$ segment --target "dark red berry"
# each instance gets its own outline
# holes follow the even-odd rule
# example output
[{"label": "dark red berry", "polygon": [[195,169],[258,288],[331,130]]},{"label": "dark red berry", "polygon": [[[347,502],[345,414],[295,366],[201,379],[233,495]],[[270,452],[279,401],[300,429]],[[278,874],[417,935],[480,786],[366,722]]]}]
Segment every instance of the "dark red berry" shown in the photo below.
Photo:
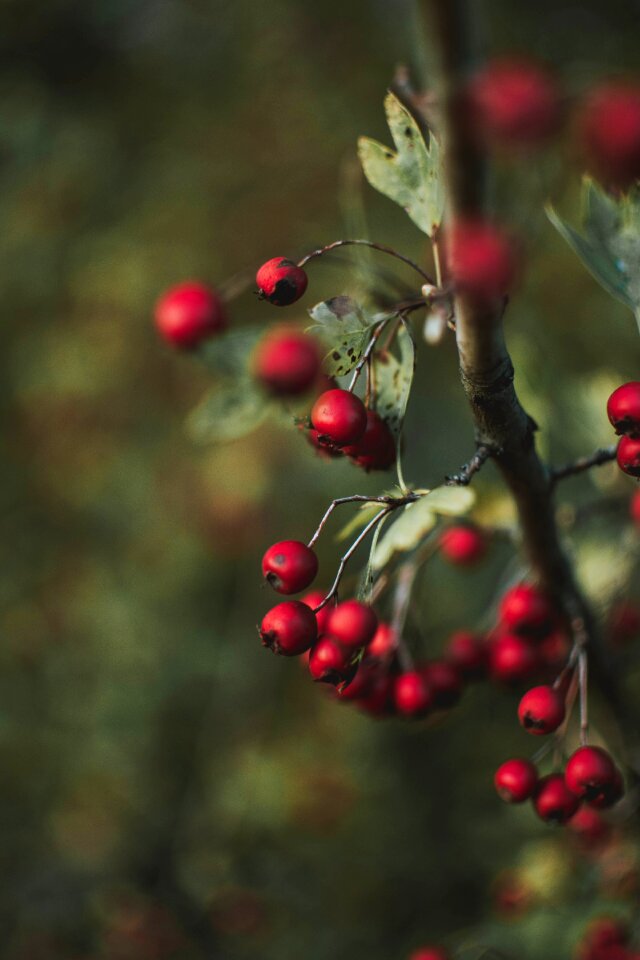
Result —
[{"label": "dark red berry", "polygon": [[374,665],[365,661],[361,661],[356,670],[353,677],[343,686],[339,689],[338,693],[339,699],[349,701],[359,700],[366,697],[370,692],[376,681],[381,674]]},{"label": "dark red berry", "polygon": [[[325,605],[322,609],[316,612],[318,632],[319,637],[327,632],[328,621],[331,610],[330,605]],[[322,603],[324,596],[321,591],[312,591],[301,598],[301,601],[313,610]]]},{"label": "dark red berry", "polygon": [[611,756],[602,748],[595,746],[582,746],[573,753],[567,762],[565,770],[565,780],[568,788],[577,796],[590,802],[598,801],[610,793],[615,782],[616,768]]},{"label": "dark red berry", "polygon": [[599,846],[607,841],[611,833],[610,826],[595,809],[588,806],[582,806],[568,822],[567,826],[581,843],[588,848]]},{"label": "dark red berry", "polygon": [[553,624],[553,609],[549,600],[542,590],[531,584],[521,584],[512,588],[505,593],[500,604],[499,614],[502,624],[510,630],[527,635],[539,635],[549,631]]},{"label": "dark red berry", "polygon": [[293,540],[287,540],[272,545],[265,553],[262,560],[262,573],[276,592],[287,595],[299,592],[309,586],[317,574],[318,566],[317,556],[312,549],[302,542]]},{"label": "dark red berry", "polygon": [[544,68],[527,60],[503,59],[491,62],[471,81],[469,92],[469,99],[473,121],[480,135],[510,144],[533,145],[545,140],[557,130],[559,118],[559,95],[554,81]]},{"label": "dark red berry", "polygon": [[540,685],[526,692],[520,702],[518,709],[518,716],[521,724],[527,732],[536,735],[545,735],[553,732],[561,725],[565,716],[565,698],[559,691],[548,685]]},{"label": "dark red berry", "polygon": [[586,802],[592,807],[596,809],[608,809],[615,805],[624,795],[624,782],[620,770],[616,768],[614,774],[613,780],[607,788],[602,790],[600,794],[587,798]]},{"label": "dark red berry", "polygon": [[640,527],[640,491],[636,491],[631,499],[629,507],[629,513],[632,520],[637,527]]},{"label": "dark red berry", "polygon": [[397,648],[397,637],[395,632],[389,624],[379,622],[376,632],[367,647],[367,657],[382,660],[390,656]]},{"label": "dark red berry", "polygon": [[466,679],[476,679],[485,673],[487,661],[487,651],[484,638],[469,631],[458,631],[451,634],[444,653],[445,657],[459,672]]},{"label": "dark red berry", "polygon": [[373,671],[369,679],[369,683],[365,695],[356,700],[358,707],[370,715],[375,717],[388,716],[394,712],[394,702],[393,698],[394,688],[394,680],[386,671]]},{"label": "dark red berry", "polygon": [[316,401],[311,412],[311,425],[317,432],[321,442],[325,440],[338,446],[343,446],[355,443],[364,433],[367,423],[367,414],[365,406],[357,396],[347,390],[333,389],[323,393]]},{"label": "dark red berry", "polygon": [[205,339],[215,335],[225,329],[227,322],[225,311],[221,299],[214,290],[199,282],[191,281],[174,286],[161,296],[155,307],[155,319],[157,328],[162,337],[173,346],[183,348],[193,348]]},{"label": "dark red berry", "polygon": [[344,680],[348,672],[350,661],[353,654],[352,651],[348,651],[332,638],[327,636],[316,643],[312,649],[309,658],[309,670],[314,680],[336,684]]},{"label": "dark red berry", "polygon": [[489,304],[503,297],[511,288],[515,282],[517,270],[517,260],[513,241],[492,225],[484,222],[458,222],[452,229],[449,240],[448,263],[450,276],[456,287],[481,304]]},{"label": "dark red berry", "polygon": [[299,601],[287,601],[277,605],[266,614],[261,623],[260,633],[263,644],[268,647],[275,653],[287,656],[292,656],[300,654],[307,650],[317,639],[317,624],[315,615],[307,605]]},{"label": "dark red berry", "polygon": [[538,774],[535,765],[527,759],[515,758],[504,762],[498,769],[494,776],[494,783],[499,796],[507,803],[522,803],[531,797],[538,781]]},{"label": "dark red berry", "polygon": [[310,428],[304,430],[307,441],[321,458],[329,460],[339,458],[343,456],[343,450],[333,445],[320,437],[318,431]]},{"label": "dark red berry", "polygon": [[571,642],[565,633],[559,628],[536,642],[536,651],[544,667],[549,670],[557,673],[566,663],[571,647]]},{"label": "dark red berry", "polygon": [[417,949],[411,953],[409,960],[452,960],[450,952],[439,946],[431,946],[427,945]]},{"label": "dark red berry", "polygon": [[315,338],[302,332],[274,331],[262,340],[256,350],[253,363],[254,375],[269,392],[279,396],[296,396],[308,391],[317,380],[320,371],[321,357],[318,343]]},{"label": "dark red berry", "polygon": [[396,709],[399,715],[410,717],[420,717],[425,716],[433,704],[433,693],[422,673],[417,671],[408,671],[396,677],[394,683],[394,700]]},{"label": "dark red berry", "polygon": [[618,465],[623,472],[634,477],[640,477],[640,438],[634,438],[623,436],[618,443],[617,453],[616,457]]},{"label": "dark red berry", "polygon": [[420,665],[419,671],[426,682],[433,692],[433,706],[439,709],[447,709],[455,705],[461,697],[463,689],[463,682],[460,674],[454,666],[444,660],[435,660]]},{"label": "dark red berry", "polygon": [[358,648],[366,645],[372,640],[377,628],[377,617],[371,607],[355,600],[349,600],[341,603],[332,609],[328,621],[328,632],[338,641],[350,649]]},{"label": "dark red berry", "polygon": [[495,638],[489,645],[489,671],[492,678],[497,681],[510,684],[519,682],[531,678],[539,668],[540,664],[536,651],[528,640],[515,634],[504,634]]},{"label": "dark red berry", "polygon": [[609,621],[609,629],[611,641],[618,646],[623,646],[635,639],[640,635],[640,608],[637,606],[627,601],[621,601],[614,606],[610,614]]},{"label": "dark red berry", "polygon": [[307,287],[308,279],[305,271],[290,260],[280,257],[275,257],[263,264],[259,269],[256,276],[256,281],[260,296],[275,305],[282,306],[290,305],[302,297]]},{"label": "dark red berry", "polygon": [[564,778],[561,774],[551,774],[539,780],[533,795],[533,803],[535,811],[542,820],[562,824],[566,823],[576,812],[580,803],[579,798],[566,786]]},{"label": "dark red berry", "polygon": [[640,89],[621,83],[607,83],[593,90],[585,102],[579,121],[579,130],[586,156],[591,170],[608,185],[624,190],[640,177]]},{"label": "dark red berry", "polygon": [[[578,955],[578,960],[616,960],[615,956],[603,951],[611,947],[622,947],[629,943],[630,931],[628,925],[620,919],[606,916],[602,916],[593,919],[588,925],[585,931],[580,945],[581,951]],[[625,952],[624,957],[630,959],[629,954]]]},{"label": "dark red berry", "polygon": [[444,557],[454,565],[470,566],[482,559],[486,552],[487,544],[485,536],[477,527],[467,524],[448,527],[443,531],[440,537],[440,548]]},{"label": "dark red berry", "polygon": [[374,410],[366,410],[367,421],[364,433],[356,443],[343,448],[344,454],[350,458],[353,463],[367,471],[374,470],[386,470],[394,464],[396,459],[396,447],[394,438],[389,428],[383,419]]},{"label": "dark red berry", "polygon": [[608,417],[617,434],[637,437],[640,431],[640,382],[629,382],[620,386],[611,394],[607,403],[607,411]]}]

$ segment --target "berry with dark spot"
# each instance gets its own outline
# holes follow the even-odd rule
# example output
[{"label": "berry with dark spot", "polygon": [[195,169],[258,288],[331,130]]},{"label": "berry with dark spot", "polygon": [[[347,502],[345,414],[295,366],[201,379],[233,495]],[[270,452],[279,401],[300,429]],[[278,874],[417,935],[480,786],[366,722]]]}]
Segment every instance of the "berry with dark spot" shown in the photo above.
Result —
[{"label": "berry with dark spot", "polygon": [[309,658],[309,670],[314,680],[330,683],[334,685],[344,680],[348,673],[352,652],[348,651],[331,637],[327,636],[319,640],[311,650]]},{"label": "berry with dark spot", "polygon": [[565,781],[569,789],[577,796],[590,802],[602,800],[610,795],[615,784],[616,778],[616,767],[610,755],[602,748],[595,746],[581,746],[573,753],[567,762],[565,770]]},{"label": "berry with dark spot", "polygon": [[521,724],[527,732],[536,735],[546,735],[555,731],[563,722],[565,715],[565,700],[561,692],[548,685],[540,685],[526,692],[520,702],[518,709],[518,716]]},{"label": "berry with dark spot", "polygon": [[263,619],[259,631],[263,644],[275,653],[287,656],[294,656],[305,652],[317,640],[317,622],[313,611],[305,604],[299,601],[285,601],[272,608]]},{"label": "berry with dark spot", "polygon": [[640,382],[628,382],[617,388],[610,396],[607,403],[607,411],[608,417],[617,434],[637,437],[640,432]]},{"label": "berry with dark spot", "polygon": [[490,63],[471,80],[468,96],[472,118],[479,134],[485,138],[515,145],[533,145],[546,140],[557,130],[559,119],[559,99],[557,87],[550,75],[542,66],[526,60],[500,59]]},{"label": "berry with dark spot", "polygon": [[376,470],[387,470],[395,463],[396,455],[396,446],[394,438],[388,426],[375,410],[367,410],[367,421],[364,433],[356,443],[343,448],[344,454],[350,458],[353,463],[367,471]]},{"label": "berry with dark spot", "polygon": [[616,459],[619,467],[625,473],[636,478],[640,477],[640,438],[634,438],[623,435],[618,444]]},{"label": "berry with dark spot", "polygon": [[579,798],[567,787],[562,774],[551,774],[540,779],[533,793],[533,805],[537,814],[543,821],[564,824],[577,812],[580,802]]},{"label": "berry with dark spot", "polygon": [[624,795],[624,781],[620,771],[616,766],[613,779],[609,786],[598,795],[587,798],[586,802],[592,807],[596,809],[608,809],[615,805]]},{"label": "berry with dark spot", "polygon": [[640,89],[623,83],[607,83],[593,90],[585,101],[579,120],[579,130],[584,150],[590,168],[600,180],[613,187],[624,190],[630,187],[640,176]]},{"label": "berry with dark spot", "polygon": [[287,540],[272,545],[265,553],[262,560],[262,573],[275,591],[286,595],[296,593],[308,587],[315,577],[318,569],[318,561],[315,552],[302,542],[293,540]]},{"label": "berry with dark spot", "polygon": [[535,766],[530,760],[519,758],[514,758],[504,762],[498,769],[494,776],[495,787],[501,799],[508,803],[522,803],[532,796],[538,781],[538,774]]},{"label": "berry with dark spot", "polygon": [[402,673],[395,678],[393,692],[396,710],[399,715],[407,717],[424,717],[433,705],[433,693],[431,688],[421,672],[414,670]]},{"label": "berry with dark spot", "polygon": [[449,274],[455,286],[480,305],[489,305],[503,297],[510,291],[516,279],[517,269],[517,257],[513,241],[500,230],[487,222],[467,221],[454,224],[449,238],[448,259]]},{"label": "berry with dark spot", "polygon": [[315,338],[302,332],[292,332],[274,331],[262,340],[256,349],[253,368],[255,377],[269,392],[278,396],[295,396],[305,393],[314,385],[320,372],[321,358],[319,347]]},{"label": "berry with dark spot", "polygon": [[279,257],[275,257],[263,264],[259,269],[256,275],[256,281],[260,297],[277,306],[287,306],[299,300],[303,295],[307,287],[308,279],[304,270],[289,259]]},{"label": "berry with dark spot", "polygon": [[191,281],[174,286],[161,296],[155,307],[155,320],[158,331],[165,340],[173,346],[186,349],[194,348],[204,340],[223,331],[227,325],[227,319],[221,299],[213,289],[199,282]]},{"label": "berry with dark spot", "polygon": [[325,441],[340,447],[354,444],[364,434],[367,423],[367,413],[364,404],[355,394],[343,389],[332,389],[320,395],[313,406],[310,417],[312,426],[317,432],[319,443]]},{"label": "berry with dark spot", "polygon": [[486,553],[487,545],[485,536],[478,528],[470,524],[461,524],[448,527],[443,531],[440,537],[440,548],[443,555],[448,561],[455,565],[470,566],[478,562]]},{"label": "berry with dark spot", "polygon": [[327,630],[329,634],[349,649],[353,649],[365,646],[371,641],[375,634],[378,623],[376,615],[371,607],[356,600],[346,600],[332,609],[329,617]]},{"label": "berry with dark spot", "polygon": [[510,630],[526,635],[539,636],[549,632],[553,624],[553,608],[546,594],[533,584],[521,584],[512,588],[505,593],[500,603],[499,616],[503,625]]}]

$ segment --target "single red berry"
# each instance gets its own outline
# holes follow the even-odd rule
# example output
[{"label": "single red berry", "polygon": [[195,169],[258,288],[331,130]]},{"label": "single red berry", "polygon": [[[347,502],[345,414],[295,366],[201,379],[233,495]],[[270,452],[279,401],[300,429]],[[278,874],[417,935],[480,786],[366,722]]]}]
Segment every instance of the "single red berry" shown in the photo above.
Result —
[{"label": "single red berry", "polygon": [[640,634],[640,608],[637,606],[627,601],[621,601],[615,605],[611,611],[609,619],[609,629],[611,641],[618,646],[622,646],[637,638]]},{"label": "single red berry", "polygon": [[329,460],[339,458],[343,456],[343,450],[323,440],[317,430],[311,428],[305,429],[301,426],[304,431],[307,441],[321,458]]},{"label": "single red berry", "polygon": [[157,328],[162,337],[173,346],[181,348],[194,348],[202,341],[224,330],[227,325],[226,315],[221,299],[214,290],[199,282],[189,281],[173,287],[163,294],[158,301],[155,308],[155,319]]},{"label": "single red berry", "polygon": [[300,654],[307,650],[317,639],[317,623],[315,615],[307,605],[299,601],[285,601],[272,608],[263,618],[260,629],[260,633],[263,644],[268,647],[275,653],[287,656],[292,656]]},{"label": "single red berry", "polygon": [[391,432],[385,421],[373,410],[366,410],[367,421],[364,433],[356,443],[343,448],[344,454],[350,458],[354,464],[368,471],[375,470],[387,470],[395,463],[396,455],[396,448],[395,441]]},{"label": "single red berry", "polygon": [[494,774],[494,784],[499,796],[507,803],[522,803],[531,797],[538,781],[538,774],[535,765],[527,759],[514,758],[504,762]]},{"label": "single red berry", "polygon": [[484,638],[469,631],[462,630],[453,633],[449,639],[444,653],[445,657],[459,672],[466,679],[476,679],[485,673],[487,661],[487,651]]},{"label": "single red berry", "polygon": [[631,436],[637,438],[640,431],[640,382],[629,382],[620,386],[611,394],[607,403],[607,411],[608,417],[617,434]]},{"label": "single red berry", "polygon": [[500,603],[499,616],[502,624],[510,630],[527,635],[541,635],[549,632],[553,624],[553,610],[549,600],[542,590],[531,584],[521,584],[512,588],[505,593]]},{"label": "single red berry", "polygon": [[596,809],[608,809],[614,806],[624,796],[624,781],[620,770],[616,767],[614,773],[613,782],[598,795],[587,798],[586,802],[592,807]]},{"label": "single red berry", "polygon": [[480,304],[489,304],[505,295],[511,288],[515,282],[517,270],[517,259],[513,241],[490,223],[469,221],[454,224],[449,238],[448,263],[450,276],[456,286]]},{"label": "single red berry", "polygon": [[389,624],[383,623],[379,623],[375,633],[367,648],[367,658],[372,658],[382,660],[390,656],[397,648],[397,637],[395,632]]},{"label": "single red berry", "polygon": [[463,689],[462,677],[454,666],[444,660],[434,660],[419,666],[419,672],[433,692],[433,706],[439,709],[447,709],[455,705],[461,697]]},{"label": "single red berry", "polygon": [[328,622],[328,632],[338,641],[350,649],[354,649],[367,645],[373,637],[377,628],[377,617],[371,607],[355,600],[349,600],[340,603],[331,610]]},{"label": "single red berry", "polygon": [[536,643],[536,651],[544,667],[551,671],[556,673],[566,664],[571,648],[571,641],[562,630],[556,629],[551,633],[544,637]]},{"label": "single red berry", "polygon": [[339,699],[349,701],[359,700],[367,696],[370,692],[380,674],[376,667],[370,663],[365,661],[361,661],[356,670],[352,678],[343,686],[338,691],[338,695]]},{"label": "single red berry", "polygon": [[615,782],[616,767],[610,755],[602,748],[595,746],[581,746],[573,753],[567,762],[565,770],[565,780],[568,788],[579,797],[591,801],[601,799],[609,794]]},{"label": "single red berry", "polygon": [[539,668],[540,664],[536,651],[528,640],[515,634],[504,634],[495,638],[489,645],[489,671],[492,678],[497,681],[510,684],[516,683],[531,678]]},{"label": "single red berry", "polygon": [[318,343],[315,338],[302,332],[282,331],[274,331],[265,337],[257,347],[253,363],[254,375],[269,392],[279,396],[296,396],[306,392],[314,385],[320,371],[321,357]]},{"label": "single red berry", "polygon": [[470,83],[469,99],[473,120],[480,134],[509,144],[532,145],[548,139],[557,129],[559,118],[559,95],[554,81],[544,68],[527,60],[501,59],[489,63]]},{"label": "single red berry", "polygon": [[408,960],[452,960],[450,952],[439,946],[424,946],[412,952]]},{"label": "single red berry", "polygon": [[445,528],[440,537],[440,548],[444,557],[454,565],[470,566],[482,559],[486,552],[487,546],[485,535],[476,527],[469,524],[462,524]]},{"label": "single red berry", "polygon": [[[602,916],[593,919],[588,925],[583,935],[582,946],[587,946],[593,950],[613,946],[622,946],[628,944],[630,937],[630,930],[628,926],[622,919],[606,916]],[[606,960],[598,954],[593,960]]]},{"label": "single red berry", "polygon": [[[327,627],[331,609],[330,605],[325,605],[322,609],[316,612],[316,617],[319,637],[327,632]],[[301,601],[313,610],[322,603],[324,596],[321,591],[312,591],[301,598]]]},{"label": "single red berry", "polygon": [[588,806],[582,806],[568,822],[567,826],[581,843],[587,848],[596,847],[608,841],[611,831],[610,826],[595,809]]},{"label": "single red berry", "polygon": [[326,438],[328,442],[339,446],[343,446],[355,443],[364,433],[367,423],[367,414],[365,406],[357,396],[347,390],[333,389],[324,393],[316,400],[311,412],[311,420],[312,426],[318,433],[320,441]]},{"label": "single red berry", "polygon": [[303,542],[292,540],[287,540],[272,545],[265,553],[262,560],[262,573],[275,591],[286,595],[296,593],[308,587],[315,577],[318,569],[318,562],[316,554]]},{"label": "single red berry", "polygon": [[521,724],[527,732],[536,735],[545,735],[553,732],[561,725],[565,716],[565,698],[559,691],[548,685],[540,685],[526,692],[520,702],[518,709],[518,716]]},{"label": "single red berry", "polygon": [[420,671],[408,671],[396,677],[394,683],[394,702],[398,714],[408,717],[421,717],[426,715],[433,703],[433,692]]},{"label": "single red berry", "polygon": [[621,470],[627,474],[634,477],[640,477],[640,438],[633,438],[625,436],[620,439],[618,445],[616,459]]},{"label": "single red berry", "polygon": [[316,643],[312,648],[309,659],[309,670],[314,680],[336,684],[344,680],[348,672],[350,661],[353,655],[352,651],[348,651],[332,638],[327,636]]},{"label": "single red berry", "polygon": [[562,824],[566,823],[576,812],[580,803],[579,798],[566,786],[564,778],[561,774],[551,774],[539,780],[533,795],[533,803],[535,811],[542,820]]},{"label": "single red berry", "polygon": [[579,131],[586,156],[592,171],[607,184],[624,190],[640,177],[640,89],[621,83],[607,83],[594,89],[587,98],[579,119]]},{"label": "single red berry", "polygon": [[279,257],[275,257],[263,264],[259,269],[256,276],[256,281],[260,296],[275,305],[282,306],[290,305],[302,297],[307,287],[308,279],[304,270],[289,259]]},{"label": "single red berry", "polygon": [[394,712],[394,680],[386,671],[373,671],[365,695],[358,698],[356,702],[358,707],[370,715],[375,717],[388,716]]}]

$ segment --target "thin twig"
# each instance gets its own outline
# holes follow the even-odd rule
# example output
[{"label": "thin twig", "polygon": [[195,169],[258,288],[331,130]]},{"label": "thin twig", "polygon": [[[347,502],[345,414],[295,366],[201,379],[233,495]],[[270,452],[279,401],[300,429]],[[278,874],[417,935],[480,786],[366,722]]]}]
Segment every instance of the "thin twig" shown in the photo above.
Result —
[{"label": "thin twig", "polygon": [[433,284],[432,278],[417,264],[409,258],[401,254],[392,248],[364,239],[344,239],[335,241],[306,255],[298,263],[298,267],[303,267],[312,259],[322,256],[328,252],[340,247],[346,246],[357,245],[366,246],[391,256],[399,260],[409,266],[428,282]]},{"label": "thin twig", "polygon": [[349,393],[353,391],[361,371],[363,367],[369,360],[380,336],[384,330],[388,322],[396,315],[392,314],[383,319],[374,329],[371,337],[362,355],[354,368],[352,378],[348,388]]},{"label": "thin twig", "polygon": [[479,444],[474,454],[460,469],[459,473],[451,475],[445,476],[445,485],[450,486],[468,486],[472,478],[482,467],[492,455],[492,451],[489,445],[485,444]]},{"label": "thin twig", "polygon": [[352,495],[339,498],[333,500],[325,512],[317,528],[307,546],[311,549],[315,544],[326,523],[336,508],[341,505],[348,503],[377,503],[392,507],[394,509],[412,502],[420,498],[423,494],[411,493],[406,496],[400,497],[394,497],[390,495],[375,496],[365,495]]},{"label": "thin twig", "polygon": [[392,631],[396,639],[398,659],[403,672],[413,669],[413,659],[403,637],[403,632],[407,616],[413,588],[419,565],[412,560],[402,564],[398,571],[396,587],[393,599],[393,608],[391,622]]},{"label": "thin twig", "polygon": [[321,610],[336,594],[346,566],[349,560],[358,547],[366,537],[370,531],[374,529],[381,520],[395,508],[391,506],[387,506],[376,514],[374,518],[368,523],[341,558],[333,584],[320,604],[313,609],[315,613]]},{"label": "thin twig", "polygon": [[582,747],[588,743],[588,730],[589,726],[588,717],[588,663],[586,650],[582,648],[579,653],[578,668],[580,699],[580,743]]},{"label": "thin twig", "polygon": [[571,476],[579,474],[595,466],[599,466],[609,462],[615,459],[617,451],[617,444],[610,445],[612,446],[597,449],[594,453],[577,459],[558,468],[552,468],[549,472],[549,482],[552,485],[561,480]]}]

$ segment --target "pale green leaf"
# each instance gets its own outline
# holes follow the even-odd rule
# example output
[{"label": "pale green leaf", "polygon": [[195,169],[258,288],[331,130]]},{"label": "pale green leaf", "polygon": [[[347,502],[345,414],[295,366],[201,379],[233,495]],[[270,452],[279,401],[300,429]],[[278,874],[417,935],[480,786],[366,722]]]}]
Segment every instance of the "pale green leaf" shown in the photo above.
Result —
[{"label": "pale green leaf", "polygon": [[382,318],[370,316],[354,300],[346,296],[339,296],[317,304],[308,312],[315,323],[310,329],[314,334],[318,335],[329,348],[323,364],[326,373],[330,376],[343,376],[350,372],[360,359],[368,343],[374,326]]},{"label": "pale green leaf", "polygon": [[264,325],[235,328],[204,342],[198,351],[198,356],[213,373],[235,377],[242,376],[248,368],[253,351],[258,343],[265,336],[265,329]]},{"label": "pale green leaf", "polygon": [[415,367],[415,351],[413,341],[406,327],[401,327],[395,337],[401,351],[399,360],[390,350],[375,353],[372,364],[372,372],[374,391],[374,406],[376,411],[385,421],[397,440],[400,434],[410,393]]},{"label": "pale green leaf", "polygon": [[374,502],[362,504],[350,519],[339,531],[336,536],[336,541],[341,542],[347,539],[353,534],[365,526],[381,508],[381,504]]},{"label": "pale green leaf", "polygon": [[262,423],[270,412],[271,404],[259,390],[249,381],[245,380],[217,388],[206,396],[190,414],[187,420],[187,431],[195,442],[202,444],[226,441],[244,436],[251,432]]}]

